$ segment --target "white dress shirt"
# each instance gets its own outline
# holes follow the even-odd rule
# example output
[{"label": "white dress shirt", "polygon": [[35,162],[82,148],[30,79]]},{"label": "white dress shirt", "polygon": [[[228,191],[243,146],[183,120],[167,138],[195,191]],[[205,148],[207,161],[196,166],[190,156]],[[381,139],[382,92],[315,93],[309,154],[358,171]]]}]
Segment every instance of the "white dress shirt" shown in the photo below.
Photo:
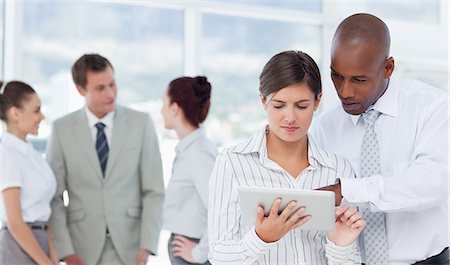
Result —
[{"label": "white dress shirt", "polygon": [[163,224],[163,228],[177,234],[200,239],[199,245],[192,249],[192,257],[199,263],[203,263],[207,261],[208,257],[207,217],[208,197],[208,184],[211,173],[217,154],[217,146],[207,138],[204,128],[199,128],[188,135],[179,142],[175,148],[176,154],[173,164],[171,177],[166,192],[164,204]]},{"label": "white dress shirt", "polygon": [[[25,222],[46,222],[49,220],[51,213],[50,203],[56,191],[56,179],[50,167],[41,154],[34,149],[32,144],[24,141],[13,135],[7,132],[4,132],[0,147],[0,188],[2,192],[8,188],[20,188],[20,201],[22,209],[22,217]],[[2,194],[0,194],[1,201],[0,210],[0,219],[2,223],[7,224],[7,218]]]},{"label": "white dress shirt", "polygon": [[97,131],[98,131],[95,125],[100,122],[104,124],[105,124],[104,132],[107,140],[108,146],[111,146],[112,132],[114,117],[115,111],[110,112],[101,119],[97,117],[89,110],[87,106],[86,105],[85,110],[89,128],[90,129],[93,140],[94,145],[95,145],[97,138]]},{"label": "white dress shirt", "polygon": [[[375,131],[377,135],[380,151],[381,174],[365,178],[341,179],[342,194],[347,201],[368,207],[373,211],[385,211],[390,264],[411,264],[440,253],[448,244],[449,233],[448,202],[449,198],[448,187],[449,168],[448,161],[448,94],[418,81],[391,79],[389,86],[384,94],[372,107],[382,113],[375,124]],[[361,160],[361,146],[365,130],[362,117],[346,114],[340,105],[323,114],[314,121],[311,131],[318,145],[327,150],[342,156],[349,160],[356,174],[360,176]]]},{"label": "white dress shirt", "polygon": [[247,226],[242,223],[238,193],[238,187],[244,186],[301,189],[309,190],[335,183],[337,177],[346,178],[353,178],[354,174],[349,163],[340,157],[328,153],[318,148],[314,143],[312,138],[308,135],[308,159],[310,165],[295,178],[276,163],[269,159],[267,155],[266,137],[267,127],[265,126],[246,142],[226,149],[220,153],[216,161],[210,181],[210,195],[208,219],[210,246],[210,255],[209,259],[212,264],[264,264],[271,265],[284,264],[288,265],[303,264],[360,264],[360,256],[355,243],[347,247],[339,247],[326,240],[326,232],[320,231],[295,229],[290,231],[277,242],[269,243],[264,242],[257,236],[254,226]]}]

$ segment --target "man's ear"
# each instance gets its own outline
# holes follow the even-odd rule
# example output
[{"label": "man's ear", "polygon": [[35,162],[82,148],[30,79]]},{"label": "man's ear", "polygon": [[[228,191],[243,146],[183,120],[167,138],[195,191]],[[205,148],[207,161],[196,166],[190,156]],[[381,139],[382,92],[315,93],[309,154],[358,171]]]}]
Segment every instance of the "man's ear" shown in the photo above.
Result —
[{"label": "man's ear", "polygon": [[314,103],[315,104],[314,109],[315,112],[318,108],[320,104],[322,93],[321,91],[317,96],[317,97]]},{"label": "man's ear", "polygon": [[76,85],[77,91],[78,91],[80,95],[84,97],[86,93],[86,88],[81,86],[82,85]]},{"label": "man's ear", "polygon": [[386,58],[384,70],[385,72],[385,78],[390,78],[394,70],[395,66],[395,62],[393,57],[389,57],[387,60]]},{"label": "man's ear", "polygon": [[264,109],[268,109],[267,108],[266,100],[265,100],[263,95],[260,93],[260,98],[262,105]]}]

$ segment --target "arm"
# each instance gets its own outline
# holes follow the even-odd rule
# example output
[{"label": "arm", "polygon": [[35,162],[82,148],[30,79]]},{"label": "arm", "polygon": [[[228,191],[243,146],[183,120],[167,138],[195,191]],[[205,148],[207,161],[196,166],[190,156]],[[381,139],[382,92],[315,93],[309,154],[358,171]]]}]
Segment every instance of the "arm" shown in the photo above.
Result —
[{"label": "arm", "polygon": [[140,249],[141,247],[140,257],[144,257],[145,250],[148,253],[156,254],[158,249],[158,243],[162,222],[162,206],[164,198],[164,187],[163,178],[161,157],[159,149],[158,139],[152,122],[149,116],[147,116],[147,124],[145,128],[144,137],[142,144],[142,149],[140,159],[139,170],[141,181],[142,207],[141,233],[140,238]]},{"label": "arm", "polygon": [[361,263],[359,252],[357,248],[356,240],[367,223],[362,218],[362,213],[355,208],[351,208],[345,205],[336,210],[336,216],[335,229],[327,233],[327,243],[325,249],[325,253],[328,260],[328,264],[332,265],[337,264],[352,264],[356,265]]},{"label": "arm", "polygon": [[56,251],[56,247],[54,242],[52,232],[51,234],[51,230],[50,226],[47,232],[48,232],[48,236],[49,254],[51,261],[52,259],[53,264],[59,264],[59,260],[58,255]]},{"label": "arm", "polygon": [[259,258],[270,246],[259,238],[253,228],[241,238],[239,237],[240,215],[237,188],[234,178],[230,163],[226,157],[226,154],[220,154],[216,160],[209,183],[210,193],[210,197],[208,211],[208,230],[210,251],[209,254],[209,261],[213,264],[254,264]]},{"label": "arm", "polygon": [[63,152],[60,139],[56,125],[54,125],[52,132],[47,145],[46,156],[47,160],[55,175],[57,183],[57,189],[51,204],[52,208],[52,214],[49,222],[52,229],[52,237],[55,241],[56,251],[61,259],[75,254],[74,249],[67,225],[67,214],[63,199],[63,194],[66,189],[66,185],[67,171]]},{"label": "arm", "polygon": [[16,187],[11,187],[13,188],[8,188],[2,191],[3,198],[4,204],[6,210],[8,229],[13,237],[19,245],[37,264],[42,265],[49,265],[53,264],[51,260],[40,246],[31,230],[26,223],[22,220],[22,209],[20,201],[20,188]]},{"label": "arm", "polygon": [[[198,158],[202,166],[196,167],[192,175],[195,187],[203,203],[203,207],[208,208],[209,181],[214,164],[215,160],[215,156],[205,152],[201,154],[200,153]],[[206,226],[204,230],[203,235],[200,239],[199,243],[193,248],[191,254],[195,262],[200,263],[205,263],[208,259],[208,253],[209,249],[208,242],[208,227]]]},{"label": "arm", "polygon": [[309,220],[310,216],[300,217],[305,208],[302,207],[290,216],[291,212],[295,206],[295,203],[291,203],[278,215],[281,200],[275,200],[268,217],[264,217],[264,210],[259,207],[256,219],[256,223],[242,238],[240,228],[240,213],[236,179],[230,164],[230,162],[225,155],[219,155],[216,161],[209,184],[211,197],[209,201],[208,221],[210,245],[210,252],[209,261],[213,264],[252,264],[260,260],[270,247],[275,245],[277,241],[292,229],[300,226]]},{"label": "arm", "polygon": [[347,201],[354,203],[368,203],[372,210],[388,212],[417,211],[437,206],[448,201],[448,177],[449,173],[448,160],[448,105],[439,103],[432,106],[428,111],[427,118],[418,130],[415,144],[408,164],[399,165],[397,170],[388,174],[380,175],[375,175],[367,178],[351,179],[341,179],[342,185],[342,194]]}]

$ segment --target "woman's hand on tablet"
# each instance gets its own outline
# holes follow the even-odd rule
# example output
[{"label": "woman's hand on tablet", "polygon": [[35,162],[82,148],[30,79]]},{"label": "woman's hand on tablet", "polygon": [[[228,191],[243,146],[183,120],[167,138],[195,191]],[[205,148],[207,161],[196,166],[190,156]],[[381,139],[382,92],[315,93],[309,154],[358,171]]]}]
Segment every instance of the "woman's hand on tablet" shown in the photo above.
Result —
[{"label": "woman's hand on tablet", "polygon": [[275,242],[282,238],[285,234],[291,230],[296,228],[304,224],[311,219],[311,216],[301,216],[305,209],[304,207],[300,207],[296,212],[291,215],[292,210],[297,206],[295,201],[290,202],[280,214],[279,213],[280,211],[281,199],[276,199],[273,204],[269,213],[269,216],[265,217],[263,207],[258,207],[256,219],[255,230],[256,233],[260,239],[267,243]]},{"label": "woman's hand on tablet", "polygon": [[327,236],[329,240],[339,246],[347,246],[353,243],[358,237],[362,230],[365,226],[366,222],[363,218],[362,213],[357,210],[357,208],[353,208],[346,205],[343,205],[336,210],[335,230],[328,232]]}]

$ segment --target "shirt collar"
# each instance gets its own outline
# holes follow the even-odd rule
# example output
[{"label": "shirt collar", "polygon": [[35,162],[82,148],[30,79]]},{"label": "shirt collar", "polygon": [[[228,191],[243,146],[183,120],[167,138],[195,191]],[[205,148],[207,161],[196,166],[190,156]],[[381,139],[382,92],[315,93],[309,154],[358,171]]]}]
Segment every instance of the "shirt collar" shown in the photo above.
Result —
[{"label": "shirt collar", "polygon": [[95,127],[95,125],[99,122],[101,122],[107,126],[105,127],[112,128],[113,124],[114,114],[115,116],[115,111],[113,111],[104,116],[102,119],[100,119],[93,114],[86,105],[85,110],[85,111],[88,122],[90,128]]},{"label": "shirt collar", "polygon": [[[389,82],[390,82],[388,87],[385,92],[375,103],[375,104],[367,109],[374,109],[380,112],[381,114],[394,117],[397,117],[398,113],[398,82],[396,78],[391,78]],[[349,115],[351,119],[353,124],[356,126],[359,120],[362,115],[360,114],[358,115]]]},{"label": "shirt collar", "polygon": [[190,133],[185,137],[179,141],[175,148],[176,153],[179,153],[183,151],[187,148],[195,141],[199,138],[204,137],[206,134],[204,128],[200,127],[199,128]]},{"label": "shirt collar", "polygon": [[33,145],[29,142],[27,142],[22,140],[16,136],[5,131],[2,138],[2,143],[12,148],[17,150],[24,155],[28,155],[31,151],[33,149]]},{"label": "shirt collar", "polygon": [[[268,129],[268,124],[259,129],[256,134],[247,141],[237,145],[231,152],[243,154],[258,153],[261,163],[264,164],[264,161],[267,157],[267,140],[266,136]],[[335,168],[334,164],[327,152],[324,151],[316,145],[311,135],[308,132],[308,161],[314,168],[317,167],[317,163],[323,166],[331,168]]]}]

